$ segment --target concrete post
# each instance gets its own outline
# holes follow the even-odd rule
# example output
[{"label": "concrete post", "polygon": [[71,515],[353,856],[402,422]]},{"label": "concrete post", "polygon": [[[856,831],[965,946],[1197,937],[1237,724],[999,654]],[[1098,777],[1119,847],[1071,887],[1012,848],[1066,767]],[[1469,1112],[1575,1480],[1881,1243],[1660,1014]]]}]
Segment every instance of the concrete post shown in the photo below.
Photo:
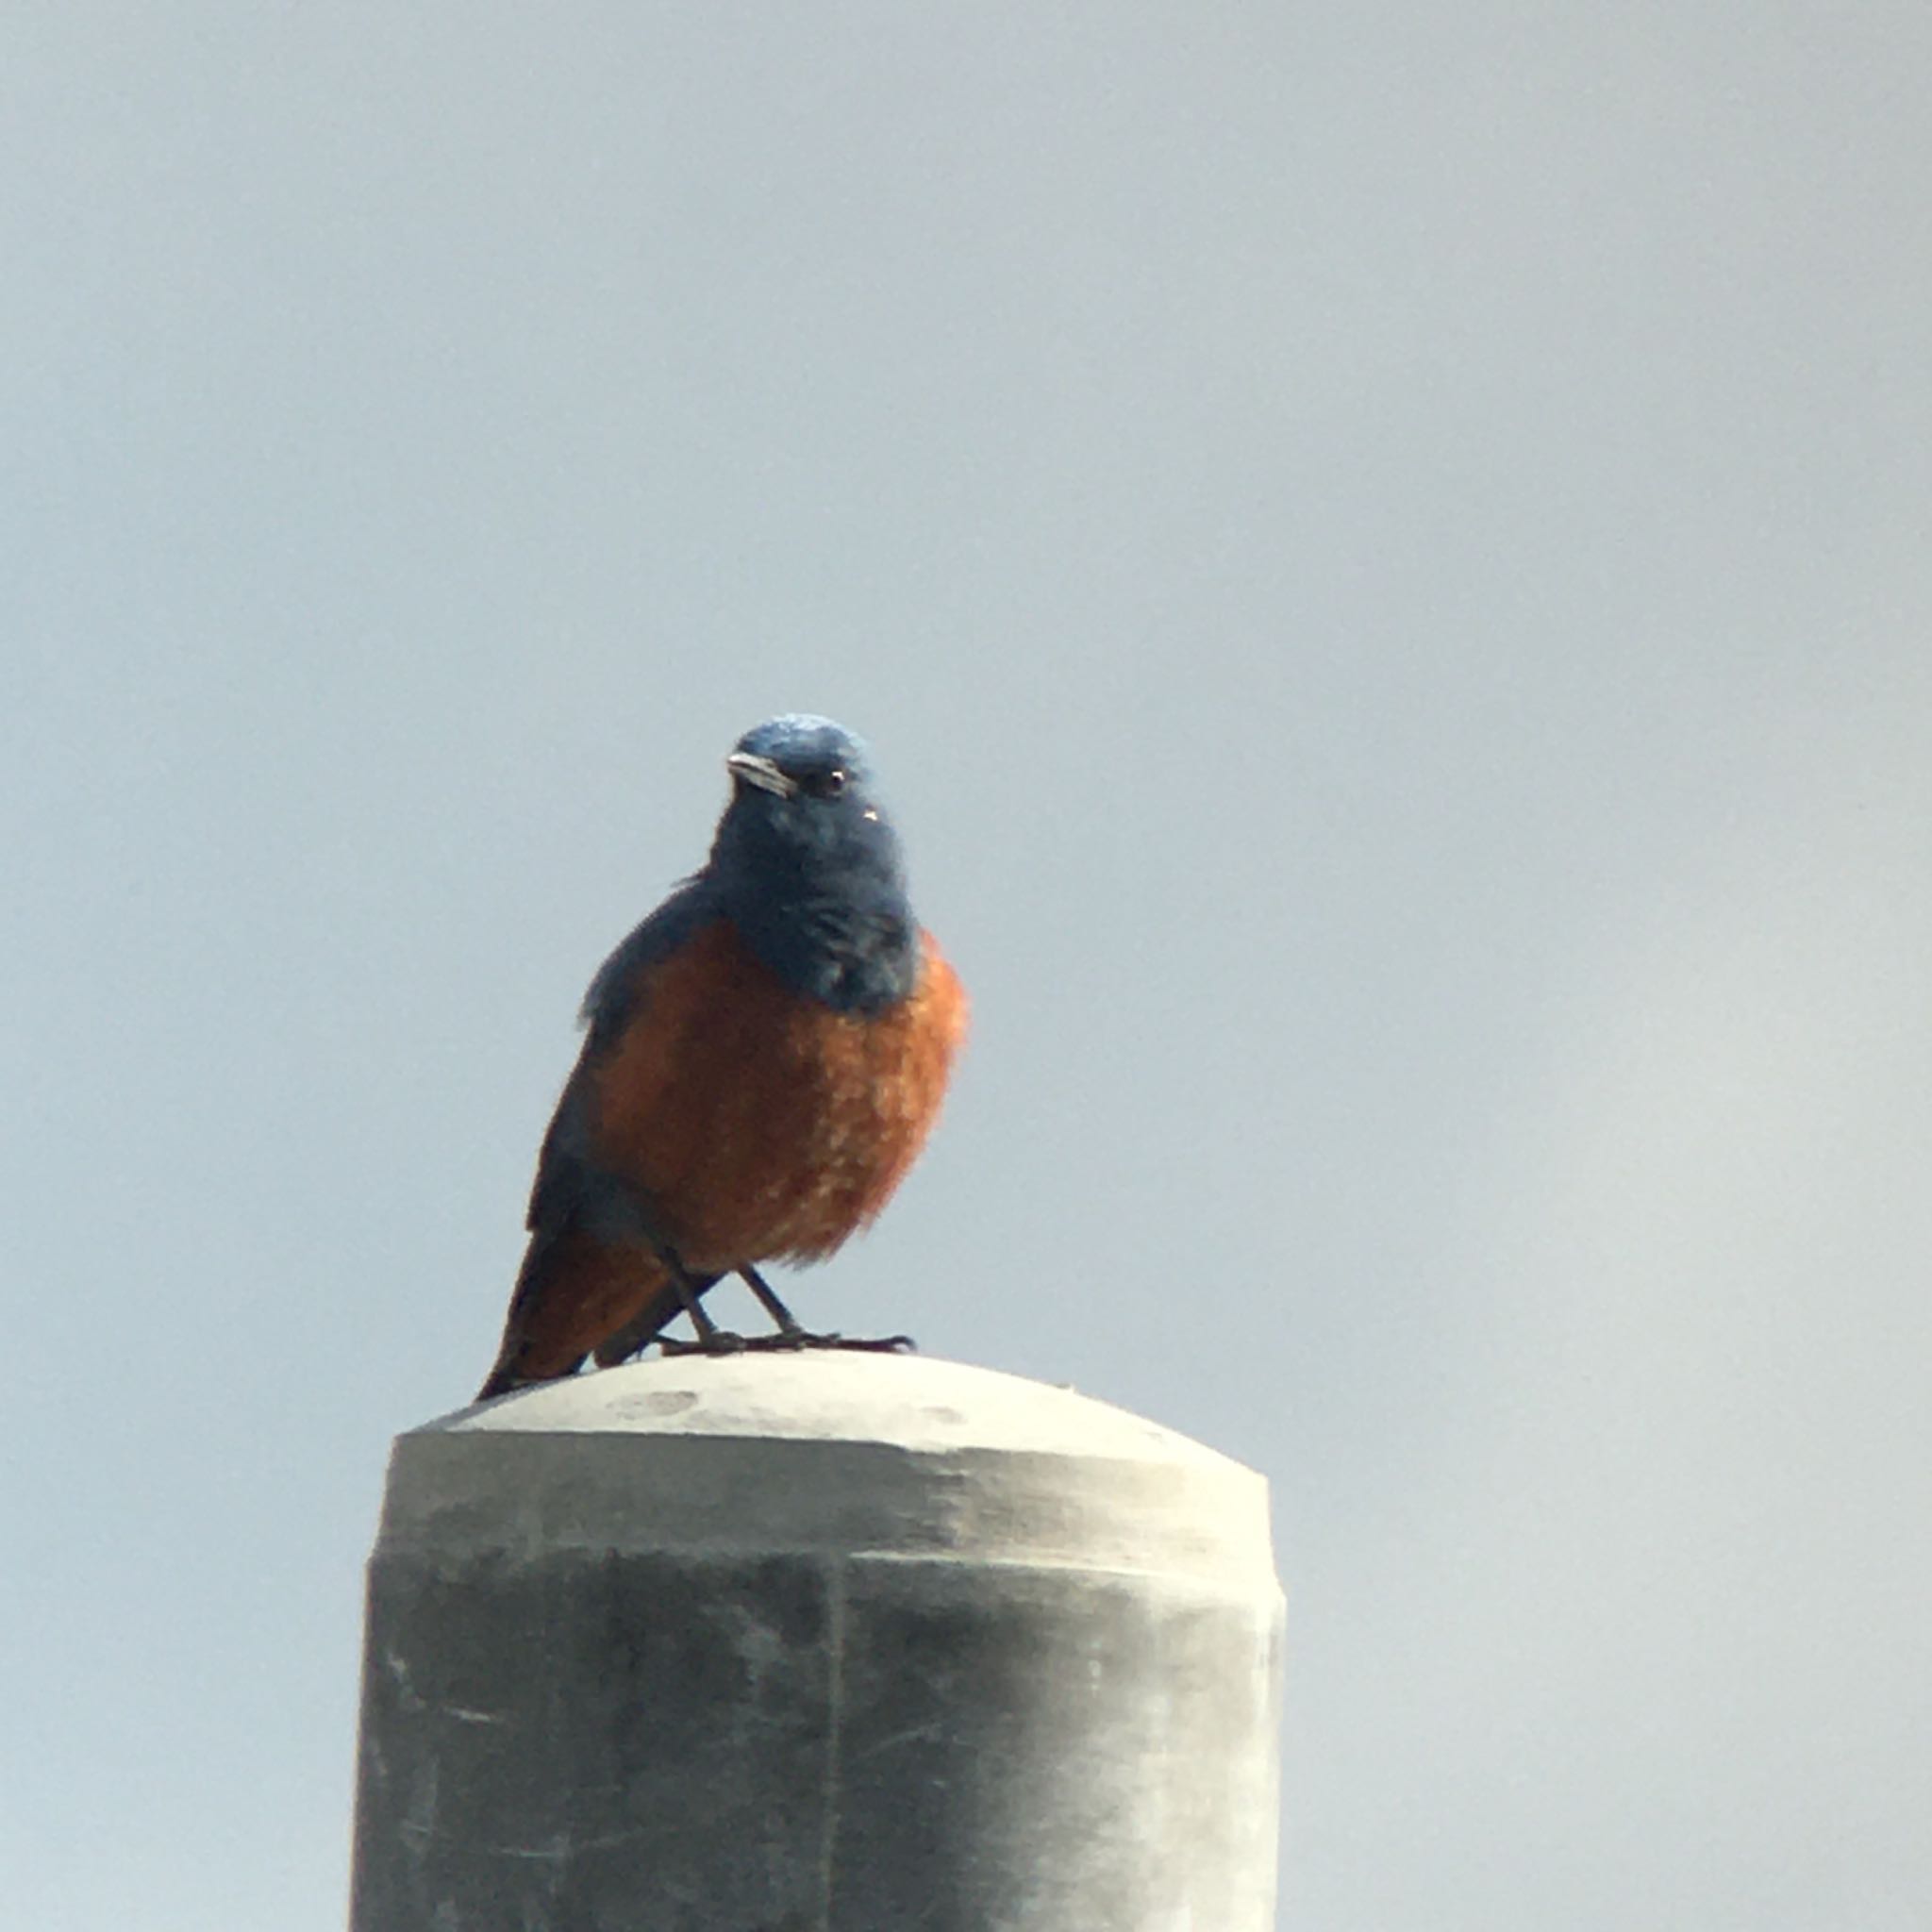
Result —
[{"label": "concrete post", "polygon": [[824,1353],[650,1361],[540,1387],[430,1424],[397,1440],[369,1587],[353,1897],[353,1932],[1268,1932],[1274,1918],[1280,1612],[1260,1477],[1185,1438],[1073,1392],[939,1359]]}]

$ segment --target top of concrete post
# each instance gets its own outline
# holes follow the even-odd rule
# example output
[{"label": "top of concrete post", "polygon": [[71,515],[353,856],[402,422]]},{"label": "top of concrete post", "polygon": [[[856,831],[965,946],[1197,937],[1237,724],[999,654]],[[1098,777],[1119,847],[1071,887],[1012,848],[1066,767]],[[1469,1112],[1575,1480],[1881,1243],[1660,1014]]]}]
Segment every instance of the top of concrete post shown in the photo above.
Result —
[{"label": "top of concrete post", "polygon": [[1224,1583],[1272,1567],[1263,1479],[1237,1462],[1173,1431],[1074,1391],[932,1357],[814,1351],[655,1359],[545,1384],[438,1419],[399,1438],[379,1548],[427,1552],[546,1546],[789,1548],[988,1557],[1188,1574]]},{"label": "top of concrete post", "polygon": [[813,1350],[650,1359],[617,1373],[603,1371],[557,1380],[464,1409],[424,1425],[423,1433],[494,1430],[720,1436],[886,1442],[909,1450],[939,1452],[966,1448],[1236,1467],[1229,1459],[1184,1436],[1074,1390],[936,1357],[844,1350]]}]

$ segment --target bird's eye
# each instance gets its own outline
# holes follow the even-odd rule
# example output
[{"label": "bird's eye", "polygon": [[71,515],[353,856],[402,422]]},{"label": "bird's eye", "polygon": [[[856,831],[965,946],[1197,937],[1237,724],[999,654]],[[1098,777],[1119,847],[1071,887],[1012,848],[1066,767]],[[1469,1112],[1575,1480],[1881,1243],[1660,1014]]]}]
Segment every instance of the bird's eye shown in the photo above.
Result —
[{"label": "bird's eye", "polygon": [[807,789],[815,796],[828,798],[839,796],[848,787],[849,774],[843,768],[833,768],[813,776],[807,784]]}]

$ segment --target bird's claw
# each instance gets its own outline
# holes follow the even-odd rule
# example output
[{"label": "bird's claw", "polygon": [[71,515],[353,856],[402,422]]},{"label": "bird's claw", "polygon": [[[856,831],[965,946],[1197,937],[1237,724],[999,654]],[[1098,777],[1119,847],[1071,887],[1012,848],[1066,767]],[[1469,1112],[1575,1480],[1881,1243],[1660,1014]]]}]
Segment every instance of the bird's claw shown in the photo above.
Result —
[{"label": "bird's claw", "polygon": [[917,1353],[917,1343],[910,1336],[902,1334],[874,1338],[850,1338],[838,1334],[804,1335],[799,1345],[827,1349],[881,1353]]}]

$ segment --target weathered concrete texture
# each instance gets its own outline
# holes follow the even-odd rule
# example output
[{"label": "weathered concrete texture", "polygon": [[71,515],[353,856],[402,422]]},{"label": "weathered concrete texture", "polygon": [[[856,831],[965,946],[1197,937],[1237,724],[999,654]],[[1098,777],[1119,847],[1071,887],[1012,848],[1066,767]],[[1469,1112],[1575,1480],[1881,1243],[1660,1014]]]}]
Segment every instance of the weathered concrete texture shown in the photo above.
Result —
[{"label": "weathered concrete texture", "polygon": [[370,1582],[354,1889],[354,1932],[1262,1932],[1273,1924],[1280,1613],[1260,1478],[1189,1440],[1069,1391],[929,1358],[818,1355],[655,1361],[545,1386],[460,1413],[398,1439]]}]

